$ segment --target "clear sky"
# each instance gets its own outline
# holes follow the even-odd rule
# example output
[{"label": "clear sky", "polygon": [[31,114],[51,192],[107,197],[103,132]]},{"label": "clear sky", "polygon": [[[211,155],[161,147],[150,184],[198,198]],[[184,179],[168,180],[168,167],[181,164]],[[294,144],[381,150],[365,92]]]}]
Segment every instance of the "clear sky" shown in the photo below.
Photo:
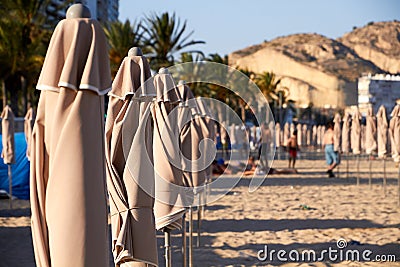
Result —
[{"label": "clear sky", "polygon": [[353,26],[362,27],[369,22],[400,20],[400,0],[274,0],[249,0],[245,1],[229,0],[203,0],[199,1],[187,0],[144,0],[140,1],[132,0],[120,0],[119,19],[124,21],[128,18],[133,22],[153,12],[160,13],[167,11],[174,12],[183,20],[187,20],[188,30],[194,30],[193,39],[202,40],[207,43],[195,46],[206,54],[217,52],[222,55],[280,36],[297,33],[318,33],[334,39],[352,30]]}]

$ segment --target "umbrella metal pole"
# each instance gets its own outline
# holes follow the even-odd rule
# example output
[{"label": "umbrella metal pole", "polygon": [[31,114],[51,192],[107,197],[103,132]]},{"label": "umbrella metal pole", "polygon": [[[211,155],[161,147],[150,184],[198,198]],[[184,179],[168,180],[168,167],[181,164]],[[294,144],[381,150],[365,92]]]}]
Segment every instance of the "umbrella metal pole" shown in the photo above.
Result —
[{"label": "umbrella metal pole", "polygon": [[164,237],[165,241],[165,259],[166,267],[172,267],[171,252],[171,242],[170,233],[169,229],[165,229]]},{"label": "umbrella metal pole", "polygon": [[12,177],[11,166],[12,165],[8,164],[8,169],[9,185],[9,208],[12,209]]},{"label": "umbrella metal pole", "polygon": [[193,265],[193,209],[190,205],[189,210],[189,267],[192,267]]},{"label": "umbrella metal pole", "polygon": [[203,207],[202,206],[198,206],[197,223],[197,247],[200,247],[200,243],[201,233],[200,229],[201,225],[201,215]]},{"label": "umbrella metal pole", "polygon": [[386,185],[387,181],[386,174],[386,161],[384,156],[383,161],[383,172],[384,174],[383,179],[383,184],[384,194],[386,197]]},{"label": "umbrella metal pole", "polygon": [[186,230],[186,217],[184,213],[183,219],[182,236],[182,257],[183,267],[186,267],[187,265],[187,249]]}]

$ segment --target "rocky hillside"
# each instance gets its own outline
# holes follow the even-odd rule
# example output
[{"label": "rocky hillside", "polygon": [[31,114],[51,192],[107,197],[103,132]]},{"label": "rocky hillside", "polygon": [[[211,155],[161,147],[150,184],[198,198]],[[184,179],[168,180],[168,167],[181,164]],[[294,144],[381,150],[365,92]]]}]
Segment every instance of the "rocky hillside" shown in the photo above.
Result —
[{"label": "rocky hillside", "polygon": [[393,21],[391,22],[382,22],[370,23],[364,27],[355,29],[351,32],[338,39],[338,41],[351,48],[362,58],[370,61],[382,69],[392,74],[400,73],[400,21]]},{"label": "rocky hillside", "polygon": [[[331,39],[318,34],[297,34],[277,38],[271,41],[256,45],[234,52],[228,56],[231,65],[249,69],[257,73],[261,73],[265,71],[272,71],[282,78],[282,85],[288,87],[290,91],[290,98],[294,100],[300,105],[307,105],[311,103],[316,106],[344,106],[356,104],[357,100],[357,79],[364,73],[380,73],[391,72],[397,68],[396,62],[400,63],[400,53],[394,56],[395,52],[387,51],[400,46],[400,42],[397,38],[395,43],[392,36],[396,24],[397,36],[399,36],[400,23],[396,22],[384,22],[371,24],[347,34],[337,40]],[[376,39],[381,41],[371,42],[376,46],[366,44],[371,40],[361,41],[367,38],[366,29],[378,25],[386,29],[385,24],[392,30],[383,37],[379,37],[378,31],[376,31]],[[378,51],[367,53],[370,57],[357,50],[365,51],[368,46],[370,51]],[[384,45],[382,40],[390,40],[390,45]],[[378,53],[388,56],[385,58]],[[376,49],[375,46],[381,50]]]}]

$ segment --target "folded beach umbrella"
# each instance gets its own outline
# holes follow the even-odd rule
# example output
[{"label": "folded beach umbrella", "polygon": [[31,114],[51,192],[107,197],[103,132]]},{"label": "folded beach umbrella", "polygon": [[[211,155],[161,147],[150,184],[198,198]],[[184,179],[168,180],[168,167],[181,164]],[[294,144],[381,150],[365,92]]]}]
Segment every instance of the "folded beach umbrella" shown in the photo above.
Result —
[{"label": "folded beach umbrella", "polygon": [[318,137],[317,131],[318,133],[317,128],[318,130],[317,125],[313,125],[312,130],[312,145],[315,146],[317,145],[317,135]]},{"label": "folded beach umbrella", "polygon": [[[215,137],[215,123],[213,119],[212,118],[212,114],[206,103],[203,99],[199,98],[196,98],[197,105],[201,115],[201,119],[203,122],[201,125],[204,127],[202,128],[203,134],[203,138],[206,138],[211,140],[214,141]],[[205,169],[206,175],[206,180],[212,179],[211,178],[212,174],[212,170],[211,165],[207,164],[207,162],[203,161],[204,166],[208,165],[209,166]],[[206,160],[208,155],[209,156],[211,156],[210,152],[207,146],[205,146],[203,151],[202,151],[206,156],[203,156],[204,160]],[[248,141],[245,129],[242,129],[242,138],[243,138],[247,139],[244,141]]]},{"label": "folded beach umbrella", "polygon": [[279,123],[278,121],[275,125],[275,144],[277,148],[281,146],[282,142],[281,141],[281,128]]},{"label": "folded beach umbrella", "polygon": [[111,81],[106,38],[99,21],[90,19],[90,11],[84,5],[78,4],[70,7],[67,12],[67,18],[59,22],[52,36],[37,86],[41,92],[35,124],[33,130],[31,145],[30,195],[32,215],[32,232],[36,264],[41,267],[60,266],[109,266],[109,246],[107,221],[106,184],[104,148],[104,96],[111,88]]},{"label": "folded beach umbrella", "polygon": [[380,158],[384,158],[388,151],[387,146],[388,148],[388,122],[387,117],[386,110],[385,106],[381,105],[378,110],[377,115],[376,113],[377,123],[377,137],[378,157]]},{"label": "folded beach umbrella", "polygon": [[255,147],[257,143],[258,140],[257,135],[257,126],[253,125],[250,130],[251,138],[252,143],[253,141],[253,147]]},{"label": "folded beach umbrella", "polygon": [[309,128],[307,124],[303,124],[302,127],[302,142],[303,146],[309,146],[311,142],[311,133]]},{"label": "folded beach umbrella", "polygon": [[396,163],[400,161],[400,105],[396,105],[392,111],[391,113],[391,117],[389,125],[389,132],[391,143],[391,151],[392,157]]},{"label": "folded beach umbrella", "polygon": [[175,84],[172,77],[166,69],[160,69],[160,71],[154,78],[154,83],[157,93],[156,102],[152,111],[152,115],[154,123],[153,154],[154,159],[155,181],[155,198],[154,211],[156,222],[156,230],[167,230],[180,229],[182,226],[182,217],[185,212],[184,204],[187,202],[184,198],[184,194],[178,189],[184,186],[184,178],[181,166],[182,163],[179,142],[179,135],[178,122],[179,112],[173,111],[179,104],[181,100]]},{"label": "folded beach umbrella", "polygon": [[362,124],[361,125],[361,149],[363,152],[366,148],[366,126]]},{"label": "folded beach umbrella", "polygon": [[14,115],[10,107],[6,105],[3,110],[1,114],[2,122],[2,141],[3,149],[1,153],[1,157],[3,158],[4,164],[8,164],[9,193],[9,208],[12,209],[12,179],[11,164],[15,164],[15,153],[14,130]]},{"label": "folded beach umbrella", "polygon": [[318,146],[322,145],[322,139],[321,132],[322,132],[321,130],[322,126],[320,125],[318,125],[317,128],[317,144]]},{"label": "folded beach umbrella", "polygon": [[34,113],[33,108],[29,108],[24,118],[24,130],[26,142],[27,144],[26,155],[28,159],[29,161],[30,159],[31,143],[32,129],[34,121],[34,117],[35,117]]},{"label": "folded beach umbrella", "polygon": [[3,159],[4,164],[14,164],[15,162],[15,153],[14,130],[14,115],[11,109],[8,105],[6,105],[3,110],[1,114],[2,122],[2,142],[3,148],[1,154],[1,156]]},{"label": "folded beach umbrella", "polygon": [[342,133],[341,124],[341,118],[339,113],[336,113],[334,119],[334,151],[340,152],[341,150],[341,137]]},{"label": "folded beach umbrella", "polygon": [[220,127],[221,141],[223,145],[223,147],[225,147],[227,142],[227,129],[224,127],[222,127],[227,125],[225,124],[227,123],[224,122],[220,123]]},{"label": "folded beach umbrella", "polygon": [[[294,123],[291,123],[290,126],[290,136],[292,136],[294,132],[295,128],[295,127]],[[298,133],[301,134],[301,133],[302,132]]]},{"label": "folded beach umbrella", "polygon": [[206,181],[206,174],[205,170],[199,171],[199,167],[203,164],[196,161],[200,156],[202,152],[199,145],[200,141],[206,137],[203,135],[208,134],[208,127],[199,115],[200,110],[198,103],[189,87],[181,83],[178,87],[183,106],[187,108],[187,110],[180,110],[180,118],[178,122],[180,134],[180,148],[183,155],[188,161],[184,160],[183,163],[182,168],[184,176],[184,186],[191,187],[197,187],[203,185]]},{"label": "folded beach umbrella", "polygon": [[297,134],[297,142],[299,146],[302,146],[303,144],[303,140],[305,139],[306,133],[305,133],[301,130],[303,129],[301,124],[297,124],[296,126]]},{"label": "folded beach umbrella", "polygon": [[[271,142],[275,142],[276,138],[275,125],[274,121],[270,121],[268,125],[271,135]],[[257,132],[261,132],[260,128],[258,125],[256,133]],[[260,137],[257,134],[256,136],[256,140],[259,140]]]},{"label": "folded beach umbrella", "polygon": [[351,145],[352,153],[356,155],[360,154],[361,152],[361,124],[360,119],[361,121],[361,115],[358,109],[358,107],[353,114],[352,116],[351,133]]},{"label": "folded beach umbrella", "polygon": [[232,123],[229,128],[229,137],[232,149],[236,149],[236,145],[238,144],[237,136],[237,132],[236,125],[233,123]]},{"label": "folded beach umbrella", "polygon": [[286,148],[289,138],[290,140],[290,126],[288,122],[286,122],[284,126],[283,133],[283,146],[285,146]]},{"label": "folded beach umbrella", "polygon": [[133,48],[121,64],[113,82],[112,89],[109,94],[109,100],[105,130],[106,161],[107,171],[107,185],[109,197],[111,220],[112,248],[115,266],[132,266],[129,264],[139,263],[157,266],[157,252],[155,226],[153,211],[154,198],[149,191],[154,187],[154,172],[152,162],[152,147],[151,106],[155,93],[154,87],[151,78],[150,68],[147,59],[140,52],[134,53]]},{"label": "folded beach umbrella", "polygon": [[375,152],[377,148],[377,142],[376,140],[377,136],[376,117],[374,116],[372,107],[369,107],[367,111],[366,121],[365,136],[365,150],[367,154],[371,154]]},{"label": "folded beach umbrella", "polygon": [[349,153],[350,151],[350,132],[351,122],[351,118],[350,114],[346,112],[344,115],[343,119],[342,136],[341,151],[345,153]]}]

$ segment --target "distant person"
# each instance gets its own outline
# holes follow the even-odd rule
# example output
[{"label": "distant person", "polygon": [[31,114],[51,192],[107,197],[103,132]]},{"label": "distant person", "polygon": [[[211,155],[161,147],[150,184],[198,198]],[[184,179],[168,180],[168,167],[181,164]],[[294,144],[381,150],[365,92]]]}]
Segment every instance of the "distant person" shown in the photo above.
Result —
[{"label": "distant person", "polygon": [[289,155],[289,169],[291,168],[295,169],[296,160],[297,156],[297,152],[299,149],[299,147],[297,141],[297,130],[294,130],[292,135],[288,141],[287,143],[287,147]]},{"label": "distant person", "polygon": [[334,133],[333,128],[334,130],[334,125],[332,121],[329,121],[327,125],[327,129],[324,134],[323,139],[323,145],[325,148],[325,156],[328,167],[327,174],[328,172],[328,177],[331,178],[335,177],[333,170],[339,163],[339,160],[338,153],[334,151]]}]

